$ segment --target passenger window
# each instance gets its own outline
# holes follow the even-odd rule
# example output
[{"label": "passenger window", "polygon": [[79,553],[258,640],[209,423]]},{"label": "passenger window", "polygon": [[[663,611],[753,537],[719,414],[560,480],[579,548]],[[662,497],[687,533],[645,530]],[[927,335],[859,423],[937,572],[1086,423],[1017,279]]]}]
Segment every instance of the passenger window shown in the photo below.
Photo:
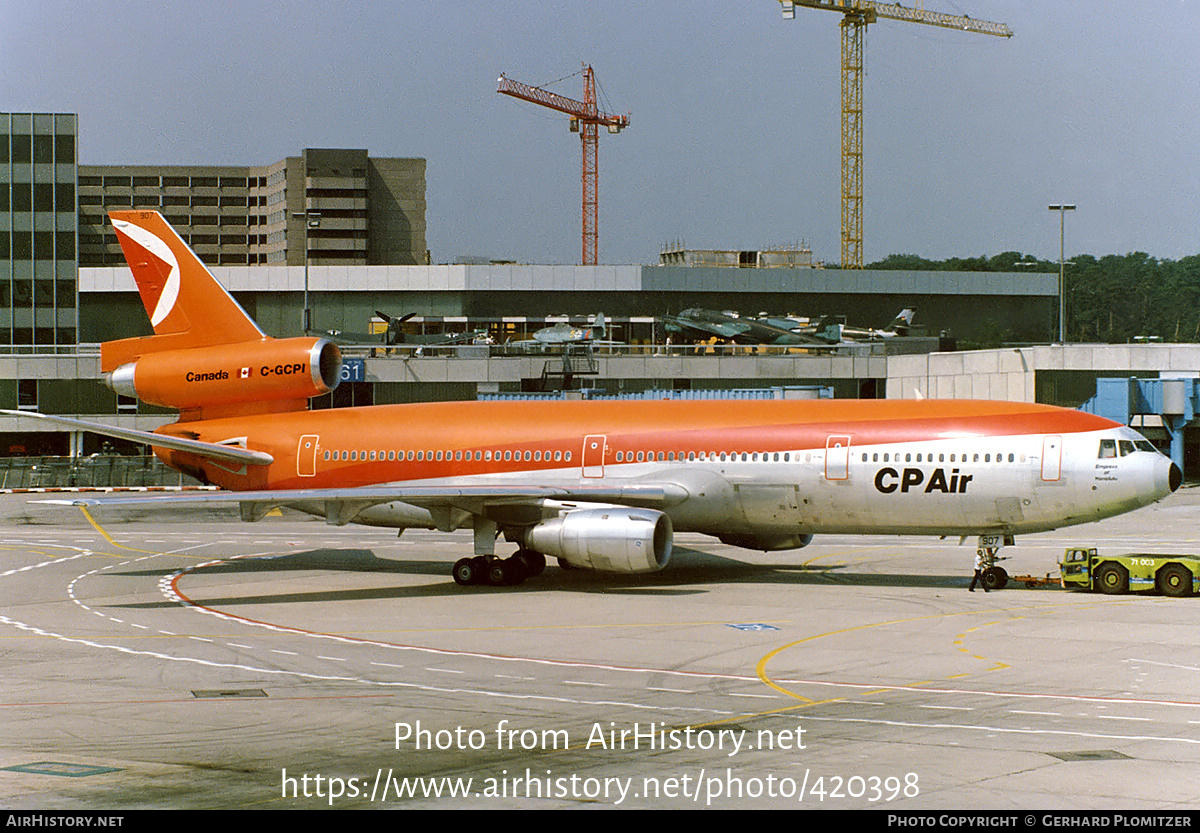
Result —
[{"label": "passenger window", "polygon": [[1099,458],[1101,459],[1116,458],[1116,444],[1115,440],[1109,439],[1103,439],[1100,441],[1099,454]]}]

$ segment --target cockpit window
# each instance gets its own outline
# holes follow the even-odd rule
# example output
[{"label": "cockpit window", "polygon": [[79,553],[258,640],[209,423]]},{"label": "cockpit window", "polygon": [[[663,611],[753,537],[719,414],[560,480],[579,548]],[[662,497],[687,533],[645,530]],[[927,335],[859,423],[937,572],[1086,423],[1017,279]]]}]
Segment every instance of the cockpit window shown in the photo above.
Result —
[{"label": "cockpit window", "polygon": [[1158,454],[1158,449],[1149,441],[1144,439],[1132,440],[1122,439],[1118,440],[1110,439],[1101,439],[1100,443],[1098,457],[1104,459],[1127,456],[1135,452],[1146,452]]}]

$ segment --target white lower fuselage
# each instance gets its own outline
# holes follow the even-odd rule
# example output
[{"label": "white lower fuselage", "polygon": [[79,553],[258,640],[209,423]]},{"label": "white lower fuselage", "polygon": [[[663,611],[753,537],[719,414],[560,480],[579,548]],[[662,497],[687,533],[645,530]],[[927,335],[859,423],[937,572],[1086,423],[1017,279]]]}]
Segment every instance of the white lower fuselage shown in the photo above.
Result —
[{"label": "white lower fuselage", "polygon": [[1133,430],[1081,412],[1028,404],[972,402],[825,401],[757,403],[721,402],[440,403],[277,414],[178,425],[212,443],[239,436],[275,458],[270,468],[235,471],[198,460],[203,476],[232,490],[336,490],[351,502],[356,487],[529,489],[530,500],[407,502],[374,503],[344,519],[374,525],[455,529],[487,516],[505,531],[572,508],[533,499],[537,489],[562,489],[579,505],[589,504],[588,490],[611,493],[626,486],[661,490],[659,501],[619,501],[665,512],[675,530],[705,533],[751,548],[780,549],[803,545],[802,536],[825,533],[879,533],[961,535],[1029,533],[1100,519],[1158,501],[1179,485],[1178,469]]}]

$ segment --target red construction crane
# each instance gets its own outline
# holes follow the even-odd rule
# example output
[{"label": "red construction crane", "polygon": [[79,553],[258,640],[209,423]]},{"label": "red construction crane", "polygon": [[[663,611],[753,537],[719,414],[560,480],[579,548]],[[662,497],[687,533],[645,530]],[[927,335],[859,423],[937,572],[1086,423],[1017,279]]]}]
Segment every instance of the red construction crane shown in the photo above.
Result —
[{"label": "red construction crane", "polygon": [[628,115],[612,115],[598,110],[594,74],[591,65],[584,65],[582,72],[584,79],[584,101],[579,101],[508,79],[502,74],[499,79],[497,92],[535,103],[571,116],[570,131],[580,133],[582,148],[582,265],[594,265],[598,262],[598,126],[605,125],[610,133],[618,133],[631,123]]}]

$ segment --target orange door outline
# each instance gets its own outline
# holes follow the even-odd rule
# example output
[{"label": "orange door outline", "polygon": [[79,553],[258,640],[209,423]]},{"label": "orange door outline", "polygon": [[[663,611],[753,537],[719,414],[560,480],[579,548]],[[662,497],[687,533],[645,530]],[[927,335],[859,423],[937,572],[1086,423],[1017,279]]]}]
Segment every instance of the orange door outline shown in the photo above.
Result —
[{"label": "orange door outline", "polygon": [[604,474],[604,460],[606,449],[606,435],[587,435],[584,439],[582,453],[582,476],[586,478],[602,478]]},{"label": "orange door outline", "polygon": [[847,435],[832,435],[827,437],[827,446],[825,464],[825,479],[840,481],[848,479],[849,448],[851,443],[851,437]]},{"label": "orange door outline", "polygon": [[315,476],[316,470],[317,451],[319,446],[319,435],[304,435],[299,439],[297,455],[297,475],[306,477]]}]

